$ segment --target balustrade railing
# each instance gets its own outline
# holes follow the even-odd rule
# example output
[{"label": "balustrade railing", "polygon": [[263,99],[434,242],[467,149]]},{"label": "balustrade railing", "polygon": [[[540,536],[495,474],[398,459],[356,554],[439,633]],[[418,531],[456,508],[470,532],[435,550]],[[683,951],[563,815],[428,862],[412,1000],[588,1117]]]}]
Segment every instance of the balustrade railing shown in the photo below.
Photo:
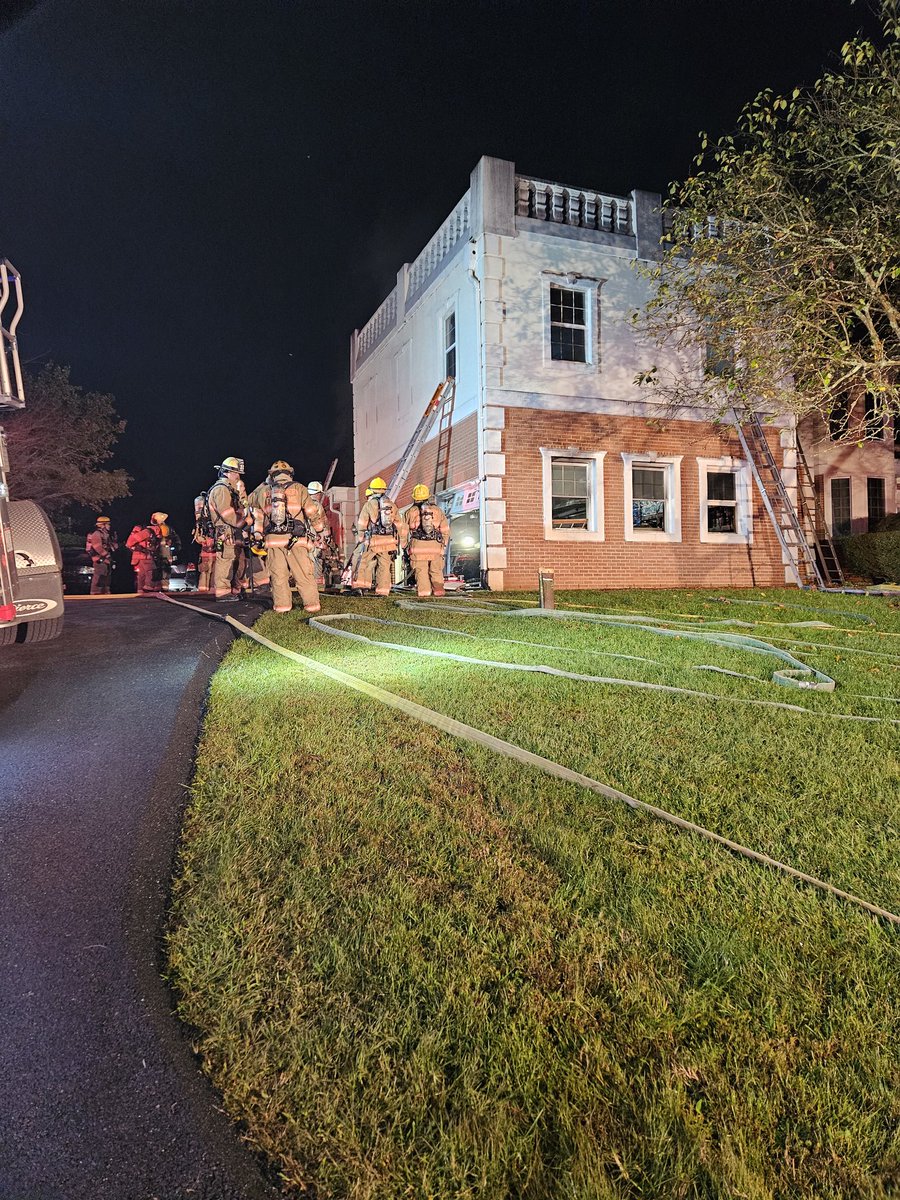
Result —
[{"label": "balustrade railing", "polygon": [[470,216],[470,193],[467,191],[437,232],[409,268],[407,303],[419,292],[460,241],[469,235],[471,229]]},{"label": "balustrade railing", "polygon": [[371,351],[396,324],[397,308],[397,291],[396,286],[359,333],[357,347],[357,361],[364,359]]},{"label": "balustrade railing", "polygon": [[631,201],[627,198],[567,187],[559,184],[516,176],[516,215],[573,227],[627,235],[633,234]]}]

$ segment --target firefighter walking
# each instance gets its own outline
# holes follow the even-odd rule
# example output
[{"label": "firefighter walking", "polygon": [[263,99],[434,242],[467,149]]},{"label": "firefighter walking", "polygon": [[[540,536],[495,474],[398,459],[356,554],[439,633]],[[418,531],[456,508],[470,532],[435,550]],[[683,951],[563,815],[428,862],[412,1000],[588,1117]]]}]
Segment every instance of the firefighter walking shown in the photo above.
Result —
[{"label": "firefighter walking", "polygon": [[444,573],[444,564],[449,535],[449,522],[445,512],[431,499],[430,488],[420,483],[413,488],[413,502],[403,515],[409,531],[407,547],[419,598],[425,598],[430,596],[441,597],[445,596]]},{"label": "firefighter walking", "polygon": [[239,597],[245,568],[245,526],[247,502],[246,492],[241,478],[244,468],[243,460],[228,456],[217,467],[220,476],[207,495],[208,518],[215,544],[216,557],[213,564],[211,589],[218,602],[236,601]]},{"label": "firefighter walking", "polygon": [[388,596],[393,580],[393,563],[402,546],[406,543],[408,532],[404,519],[394,502],[386,495],[387,485],[380,476],[371,480],[369,487],[371,495],[358,514],[355,525],[363,549],[356,565],[351,586],[363,590],[370,590],[374,583],[375,595]]},{"label": "firefighter walking", "polygon": [[310,550],[316,535],[323,536],[327,530],[327,523],[321,506],[311,498],[306,486],[294,480],[294,469],[285,461],[279,460],[271,465],[266,482],[254,491],[252,507],[254,544],[266,548],[274,611],[281,613],[292,611],[291,575],[294,580],[305,611],[312,614],[320,611],[320,602]]},{"label": "firefighter walking", "polygon": [[91,595],[111,593],[112,554],[118,549],[118,542],[115,533],[111,530],[109,517],[98,516],[96,520],[96,528],[87,535],[85,549],[92,559],[93,571],[90,591]]}]

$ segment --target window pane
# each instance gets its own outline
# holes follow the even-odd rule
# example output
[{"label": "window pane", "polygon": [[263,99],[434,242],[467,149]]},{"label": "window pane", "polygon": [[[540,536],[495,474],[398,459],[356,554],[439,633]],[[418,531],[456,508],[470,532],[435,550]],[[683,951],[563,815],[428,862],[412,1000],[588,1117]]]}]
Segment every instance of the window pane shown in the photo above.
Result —
[{"label": "window pane", "polygon": [[833,536],[840,537],[850,536],[851,531],[850,479],[846,478],[831,479],[832,521]]},{"label": "window pane", "polygon": [[850,414],[850,405],[846,397],[836,401],[828,416],[829,439],[836,441],[844,437],[848,431]]},{"label": "window pane", "polygon": [[657,501],[640,499],[633,502],[633,527],[665,530],[665,501]]},{"label": "window pane", "polygon": [[553,360],[586,362],[585,353],[585,330],[553,325],[551,329],[551,356]]},{"label": "window pane", "polygon": [[707,526],[709,532],[722,533],[736,533],[736,505],[721,505],[709,504],[707,511]]},{"label": "window pane", "polygon": [[445,347],[449,348],[455,343],[456,337],[456,324],[455,311],[446,317],[445,322]]},{"label": "window pane", "polygon": [[707,472],[707,500],[736,501],[735,476],[734,472]]},{"label": "window pane", "polygon": [[588,528],[588,513],[587,500],[583,498],[558,496],[554,495],[552,499],[552,527],[557,528]]},{"label": "window pane", "polygon": [[661,501],[665,499],[665,472],[663,468],[648,468],[634,467],[633,472],[633,499],[638,500],[657,500]]},{"label": "window pane", "polygon": [[867,478],[867,495],[868,519],[870,528],[885,516],[885,482],[883,478]]},{"label": "window pane", "polygon": [[456,349],[455,346],[446,351],[445,360],[445,377],[449,377],[456,378]]}]

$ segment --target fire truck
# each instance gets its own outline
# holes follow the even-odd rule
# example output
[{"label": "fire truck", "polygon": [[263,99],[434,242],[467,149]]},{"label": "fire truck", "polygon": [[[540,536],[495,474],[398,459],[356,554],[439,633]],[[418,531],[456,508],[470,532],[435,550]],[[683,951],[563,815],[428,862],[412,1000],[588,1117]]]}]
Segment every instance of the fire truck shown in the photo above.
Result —
[{"label": "fire truck", "polygon": [[[9,467],[6,433],[0,425],[0,600],[0,645],[45,641],[60,636],[63,623],[62,557],[55,532],[46,514],[37,504],[29,500],[10,501],[7,477]],[[24,386],[15,332],[24,310],[21,275],[7,259],[0,259],[0,409],[18,410],[25,406]]]}]

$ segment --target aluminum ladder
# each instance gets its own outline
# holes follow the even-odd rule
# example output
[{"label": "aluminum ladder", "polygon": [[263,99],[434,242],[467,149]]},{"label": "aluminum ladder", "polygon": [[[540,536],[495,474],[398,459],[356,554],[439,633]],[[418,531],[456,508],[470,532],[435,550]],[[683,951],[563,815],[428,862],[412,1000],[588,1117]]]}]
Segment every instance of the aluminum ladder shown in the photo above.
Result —
[{"label": "aluminum ladder", "polygon": [[[804,523],[787,490],[757,413],[750,410],[740,413],[735,409],[733,413],[733,423],[766,510],[779,541],[785,558],[798,586],[802,588],[813,586],[823,589],[829,585],[809,542]],[[798,480],[800,472],[798,453]]]},{"label": "aluminum ladder", "polygon": [[448,430],[447,439],[447,454],[449,458],[449,425],[451,420],[455,395],[455,379],[449,376],[435,390],[411,438],[398,463],[387,489],[387,495],[391,500],[396,500],[439,414],[443,428],[445,413],[449,413],[447,421]]}]

